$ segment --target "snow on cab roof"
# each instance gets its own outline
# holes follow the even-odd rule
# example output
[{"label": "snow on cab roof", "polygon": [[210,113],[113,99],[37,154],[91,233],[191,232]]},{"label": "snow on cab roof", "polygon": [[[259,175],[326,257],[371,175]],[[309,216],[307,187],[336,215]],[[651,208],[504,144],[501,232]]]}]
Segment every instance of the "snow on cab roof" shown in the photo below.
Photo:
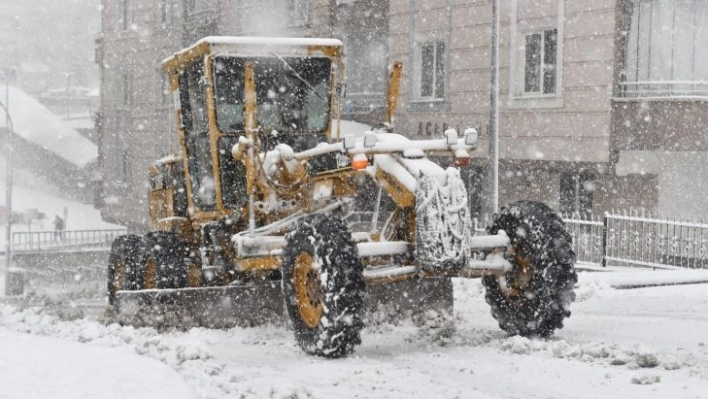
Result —
[{"label": "snow on cab roof", "polygon": [[205,44],[212,46],[247,46],[280,47],[295,46],[338,47],[344,46],[339,39],[323,38],[305,38],[283,37],[252,37],[230,36],[209,36],[198,41],[191,46],[178,52],[162,61],[163,64],[180,57],[187,53],[195,50]]},{"label": "snow on cab roof", "polygon": [[211,36],[200,40],[195,45],[205,42],[211,44],[217,44],[236,45],[241,44],[278,45],[288,45],[311,46],[336,46],[340,47],[343,45],[341,41],[337,39],[325,38],[304,38],[282,37],[248,37],[226,36]]}]

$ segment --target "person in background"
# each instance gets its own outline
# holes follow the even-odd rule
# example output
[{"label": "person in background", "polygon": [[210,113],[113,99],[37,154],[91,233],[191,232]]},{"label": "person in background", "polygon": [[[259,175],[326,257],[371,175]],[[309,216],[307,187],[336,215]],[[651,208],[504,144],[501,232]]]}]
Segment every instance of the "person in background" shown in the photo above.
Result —
[{"label": "person in background", "polygon": [[64,228],[65,228],[64,221],[60,216],[56,215],[55,216],[54,224],[55,230],[55,239],[63,240],[63,236]]}]

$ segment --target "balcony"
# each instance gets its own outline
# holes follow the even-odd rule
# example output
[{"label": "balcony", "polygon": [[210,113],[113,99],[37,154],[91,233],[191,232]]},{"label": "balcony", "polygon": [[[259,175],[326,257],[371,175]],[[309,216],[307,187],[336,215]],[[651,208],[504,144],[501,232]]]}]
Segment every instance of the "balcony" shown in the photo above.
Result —
[{"label": "balcony", "polygon": [[660,99],[668,99],[689,100],[693,99],[706,101],[708,98],[708,81],[670,80],[672,81],[627,81],[620,83],[620,97],[625,98]]}]

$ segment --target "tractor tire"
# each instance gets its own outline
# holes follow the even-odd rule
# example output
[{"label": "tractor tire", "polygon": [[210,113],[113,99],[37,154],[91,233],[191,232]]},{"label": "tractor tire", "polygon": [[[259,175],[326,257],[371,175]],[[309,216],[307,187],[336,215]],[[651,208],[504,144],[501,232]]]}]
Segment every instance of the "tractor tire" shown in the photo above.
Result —
[{"label": "tractor tire", "polygon": [[486,289],[485,298],[491,309],[492,316],[497,320],[501,329],[510,333],[525,336],[549,337],[556,329],[562,328],[564,319],[570,316],[570,305],[575,300],[574,285],[577,281],[577,275],[574,269],[576,257],[572,247],[572,239],[558,214],[542,203],[521,201],[504,208],[488,229],[489,234],[496,234],[500,230],[504,230],[510,238],[511,244],[505,255],[506,259],[513,265],[513,270],[501,276],[486,276],[481,280]]},{"label": "tractor tire", "polygon": [[338,358],[353,352],[355,346],[361,343],[360,332],[363,327],[364,298],[366,286],[363,275],[364,268],[355,245],[344,222],[330,216],[318,215],[300,222],[294,231],[288,234],[284,255],[282,270],[282,285],[286,308],[290,317],[297,342],[306,353],[329,358]]},{"label": "tractor tire", "polygon": [[112,244],[109,260],[109,264],[107,274],[107,289],[109,304],[114,306],[116,301],[116,292],[122,290],[134,290],[138,289],[142,286],[141,261],[144,244],[143,238],[133,234],[117,237]]},{"label": "tractor tire", "polygon": [[188,265],[185,259],[189,259],[189,248],[176,234],[169,232],[150,232],[145,239],[145,248],[143,256],[143,284],[141,289],[165,289],[184,288],[187,284]]}]

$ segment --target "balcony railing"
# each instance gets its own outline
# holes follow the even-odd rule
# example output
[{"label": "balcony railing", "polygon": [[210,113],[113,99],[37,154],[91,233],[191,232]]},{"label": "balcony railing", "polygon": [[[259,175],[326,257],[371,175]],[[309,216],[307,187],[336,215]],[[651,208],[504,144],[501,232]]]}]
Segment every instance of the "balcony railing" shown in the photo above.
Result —
[{"label": "balcony railing", "polygon": [[116,237],[126,234],[126,229],[112,229],[108,230],[78,230],[56,231],[22,232],[15,232],[12,236],[12,252],[60,251],[65,250],[72,250],[86,248],[109,248]]},{"label": "balcony railing", "polygon": [[689,81],[674,80],[670,81],[647,81],[621,82],[621,97],[630,98],[708,98],[708,81]]}]

